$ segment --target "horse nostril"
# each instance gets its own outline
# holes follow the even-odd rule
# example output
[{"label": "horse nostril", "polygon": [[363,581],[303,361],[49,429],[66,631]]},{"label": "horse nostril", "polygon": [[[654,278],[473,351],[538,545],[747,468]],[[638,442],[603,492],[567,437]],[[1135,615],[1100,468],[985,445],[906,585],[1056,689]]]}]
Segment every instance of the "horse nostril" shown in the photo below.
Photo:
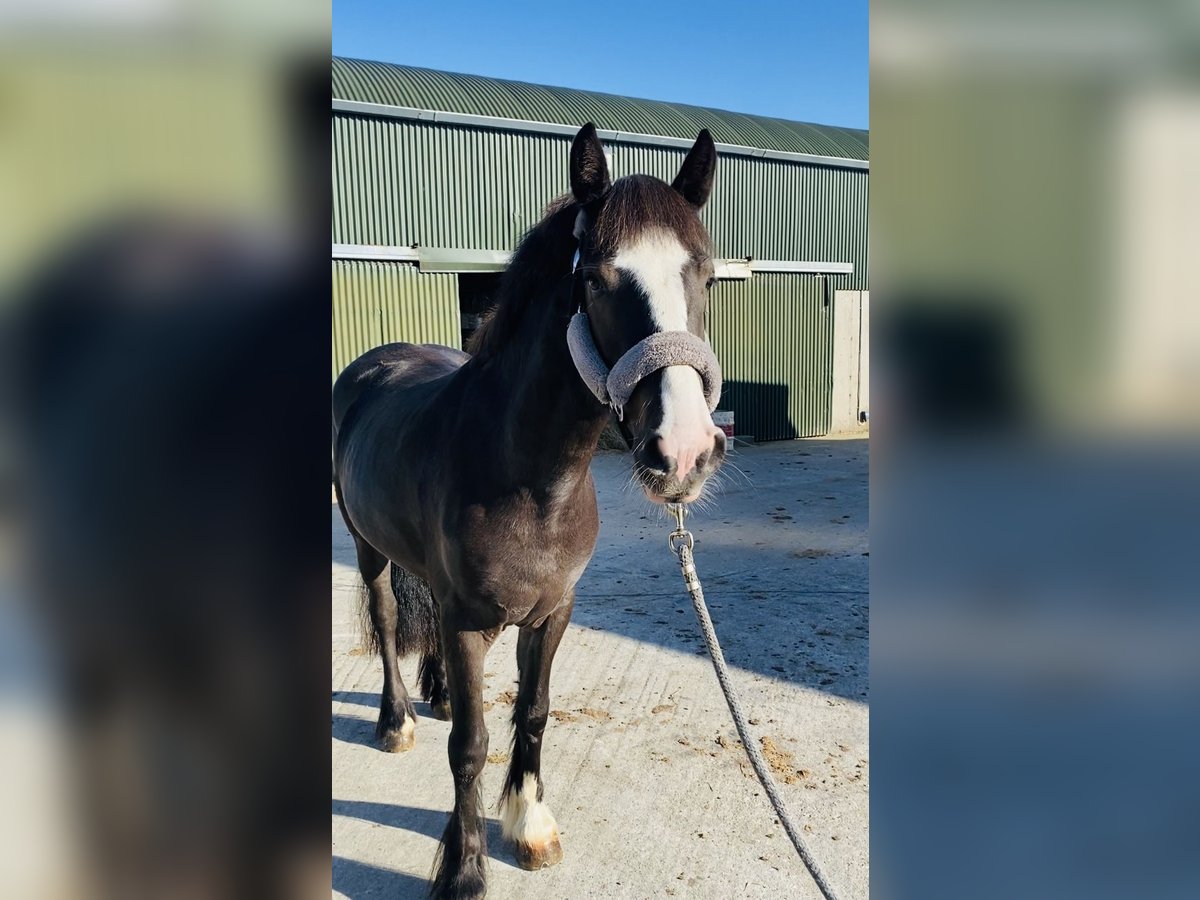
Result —
[{"label": "horse nostril", "polygon": [[662,437],[646,441],[635,457],[637,463],[646,469],[656,473],[669,475],[675,471],[677,464],[675,457],[667,455],[667,445]]},{"label": "horse nostril", "polygon": [[712,459],[717,463],[721,462],[726,454],[727,446],[727,439],[726,434],[722,431],[717,431],[714,437],[714,441],[713,448],[711,452]]},{"label": "horse nostril", "polygon": [[659,438],[654,442],[656,449],[656,454],[661,463],[659,469],[669,475],[675,473],[677,466],[677,460],[674,455],[670,455],[670,451],[664,438]]},{"label": "horse nostril", "polygon": [[723,460],[726,450],[726,438],[724,433],[718,431],[713,437],[712,446],[698,455],[695,462],[695,471],[706,475],[717,468]]}]

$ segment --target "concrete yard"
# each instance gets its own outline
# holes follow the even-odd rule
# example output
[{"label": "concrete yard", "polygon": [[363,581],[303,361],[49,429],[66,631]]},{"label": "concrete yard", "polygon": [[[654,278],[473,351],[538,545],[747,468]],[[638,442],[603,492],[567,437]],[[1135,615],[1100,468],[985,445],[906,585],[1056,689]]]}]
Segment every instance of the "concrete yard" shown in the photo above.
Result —
[{"label": "concrete yard", "polygon": [[[575,613],[555,661],[543,760],[546,800],[558,821],[565,857],[561,865],[538,872],[521,871],[502,837],[495,807],[508,758],[517,630],[506,630],[487,657],[485,696],[492,749],[482,787],[489,817],[490,897],[568,900],[591,898],[817,898],[821,897],[784,834],[740,747],[667,541],[667,518],[628,484],[629,457],[603,453],[594,460],[602,523],[596,554],[578,586]],[[752,725],[766,747],[785,796],[835,890],[846,900],[868,897],[868,441],[856,439],[780,442],[740,448],[728,460],[714,505],[688,518],[696,539],[696,563],[723,647]],[[334,504],[332,512],[333,552],[332,742],[333,890],[336,897],[398,899],[424,897],[426,881],[454,794],[445,752],[450,723],[427,718],[428,706],[418,700],[417,748],[405,754],[385,754],[372,745],[382,675],[379,660],[363,653],[357,628],[354,548]],[[401,666],[415,699],[415,657]]]}]

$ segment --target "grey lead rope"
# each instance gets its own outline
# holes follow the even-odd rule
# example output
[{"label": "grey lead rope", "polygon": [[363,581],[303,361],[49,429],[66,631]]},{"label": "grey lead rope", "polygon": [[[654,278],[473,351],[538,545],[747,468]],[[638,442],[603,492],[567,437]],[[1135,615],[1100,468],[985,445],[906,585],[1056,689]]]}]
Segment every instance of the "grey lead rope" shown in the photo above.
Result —
[{"label": "grey lead rope", "polygon": [[796,850],[826,900],[837,900],[837,896],[805,844],[799,828],[791,817],[756,743],[752,741],[744,715],[730,679],[726,663],[704,600],[702,588],[693,561],[692,551],[694,538],[683,526],[686,509],[680,504],[669,504],[668,509],[675,518],[676,528],[669,537],[669,546],[678,557],[683,578],[699,623],[719,682],[744,749],[779,819]]}]

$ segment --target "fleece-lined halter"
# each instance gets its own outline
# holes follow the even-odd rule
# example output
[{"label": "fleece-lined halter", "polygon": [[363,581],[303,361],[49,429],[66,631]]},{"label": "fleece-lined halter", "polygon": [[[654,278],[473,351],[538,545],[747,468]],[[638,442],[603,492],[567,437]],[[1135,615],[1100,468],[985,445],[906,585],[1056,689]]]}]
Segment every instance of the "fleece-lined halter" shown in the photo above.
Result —
[{"label": "fleece-lined halter", "polygon": [[[567,333],[568,346],[575,365],[582,379],[599,401],[612,407],[619,419],[623,420],[623,410],[638,383],[653,372],[675,365],[691,366],[700,374],[709,411],[713,411],[718,405],[722,384],[720,365],[707,342],[687,331],[665,331],[652,333],[629,349],[610,370],[599,353],[593,337],[588,317],[581,307],[570,321]],[[578,270],[580,255],[576,249],[572,265],[572,273]]]}]

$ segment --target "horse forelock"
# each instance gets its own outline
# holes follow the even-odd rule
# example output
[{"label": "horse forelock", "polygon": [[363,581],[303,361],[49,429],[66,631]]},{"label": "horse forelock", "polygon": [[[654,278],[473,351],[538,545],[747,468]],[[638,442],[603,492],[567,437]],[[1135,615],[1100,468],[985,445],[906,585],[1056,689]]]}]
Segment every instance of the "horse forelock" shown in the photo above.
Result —
[{"label": "horse forelock", "polygon": [[602,256],[612,258],[623,248],[637,242],[648,230],[672,233],[689,253],[700,255],[711,252],[711,240],[695,209],[672,187],[659,179],[646,175],[630,175],[617,180],[605,196],[589,229],[591,248]]}]

